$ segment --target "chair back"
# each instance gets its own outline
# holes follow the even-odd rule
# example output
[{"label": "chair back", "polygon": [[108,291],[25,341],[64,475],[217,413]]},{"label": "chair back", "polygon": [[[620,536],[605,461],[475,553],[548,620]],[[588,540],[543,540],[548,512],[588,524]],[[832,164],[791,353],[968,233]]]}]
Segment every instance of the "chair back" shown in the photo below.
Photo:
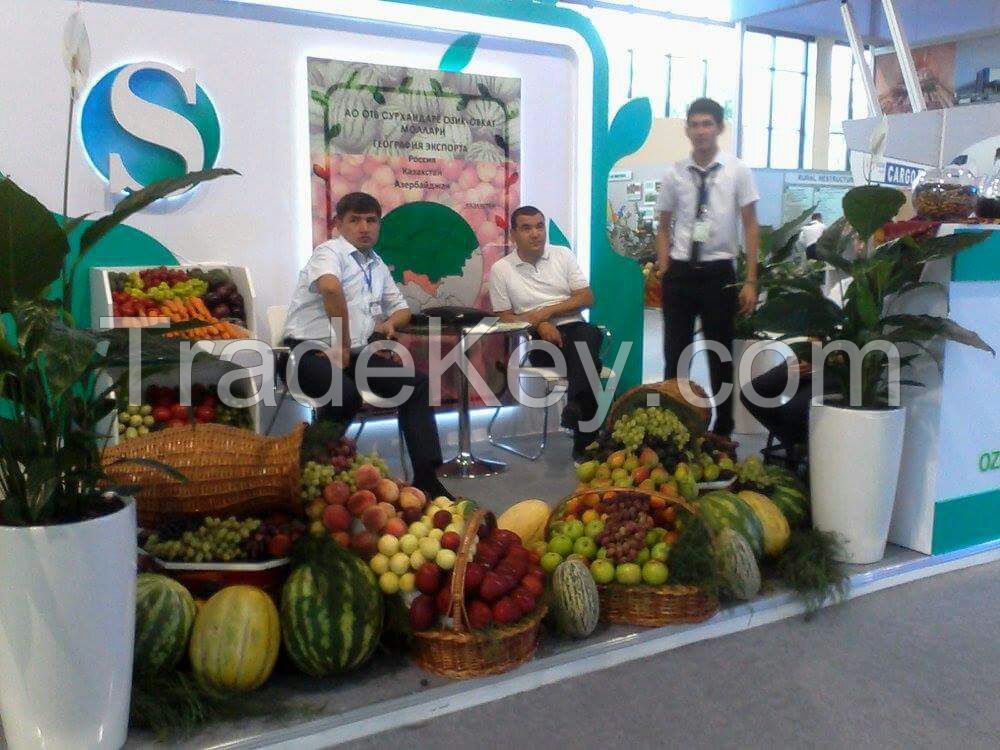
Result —
[{"label": "chair back", "polygon": [[269,344],[273,347],[279,347],[283,345],[283,333],[288,313],[288,306],[282,305],[272,306],[267,308],[267,318],[269,329]]}]

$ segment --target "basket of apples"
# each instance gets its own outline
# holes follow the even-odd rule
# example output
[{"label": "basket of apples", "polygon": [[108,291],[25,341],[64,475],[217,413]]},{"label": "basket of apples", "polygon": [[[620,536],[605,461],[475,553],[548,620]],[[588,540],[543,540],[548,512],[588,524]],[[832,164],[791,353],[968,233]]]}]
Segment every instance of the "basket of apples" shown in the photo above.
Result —
[{"label": "basket of apples", "polygon": [[671,572],[671,554],[685,518],[696,512],[682,497],[634,488],[580,492],[566,499],[553,513],[546,532],[546,548],[540,559],[542,570],[551,573],[570,555],[587,560],[598,590],[601,620],[612,623],[656,627],[672,623],[697,622],[707,619],[718,611],[718,598],[701,587],[678,582]]},{"label": "basket of apples", "polygon": [[429,564],[416,573],[415,584],[420,593],[410,604],[410,622],[413,632],[411,656],[417,665],[436,674],[457,680],[507,672],[532,658],[537,644],[540,624],[547,608],[541,599],[544,589],[544,573],[538,564],[538,554],[525,549],[516,533],[498,528],[492,514],[480,509],[474,512],[464,526],[453,570],[444,575]]}]

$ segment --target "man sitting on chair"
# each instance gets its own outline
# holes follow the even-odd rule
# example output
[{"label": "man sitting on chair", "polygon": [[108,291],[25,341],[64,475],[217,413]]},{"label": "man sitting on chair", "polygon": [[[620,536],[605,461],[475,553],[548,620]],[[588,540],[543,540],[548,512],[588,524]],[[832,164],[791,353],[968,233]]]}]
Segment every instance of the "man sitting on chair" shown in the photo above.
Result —
[{"label": "man sitting on chair", "polygon": [[[574,431],[573,459],[582,459],[584,449],[595,438],[594,431],[581,431],[579,422],[591,420],[597,411],[597,399],[588,379],[583,357],[588,357],[598,375],[601,371],[599,352],[603,332],[584,321],[581,311],[593,305],[593,293],[572,252],[567,248],[547,244],[546,220],[541,211],[533,206],[523,206],[513,211],[510,222],[510,232],[517,250],[497,261],[490,270],[489,289],[493,311],[505,322],[521,321],[530,325],[539,338],[557,347],[565,359],[568,384],[567,404],[562,414],[561,425]],[[545,351],[531,351],[530,360],[535,367],[553,367],[553,358]],[[578,342],[583,344],[583,355],[577,346]]]},{"label": "man sitting on chair", "polygon": [[[357,191],[343,197],[337,202],[334,223],[342,235],[317,246],[299,277],[291,303],[284,332],[285,345],[293,348],[304,341],[318,341],[329,347],[323,351],[310,351],[300,358],[297,368],[300,389],[310,398],[321,399],[328,393],[335,377],[341,379],[341,398],[319,407],[318,418],[351,422],[364,404],[356,382],[358,359],[366,344],[377,339],[395,339],[397,329],[410,322],[411,313],[387,266],[373,250],[380,233],[381,207],[375,197]],[[382,398],[394,398],[405,385],[414,388],[410,398],[399,407],[399,420],[413,467],[415,485],[431,497],[449,495],[436,476],[436,468],[443,463],[434,412],[429,403],[429,383],[424,374],[404,375],[394,354],[382,350],[369,359],[367,387]]]}]

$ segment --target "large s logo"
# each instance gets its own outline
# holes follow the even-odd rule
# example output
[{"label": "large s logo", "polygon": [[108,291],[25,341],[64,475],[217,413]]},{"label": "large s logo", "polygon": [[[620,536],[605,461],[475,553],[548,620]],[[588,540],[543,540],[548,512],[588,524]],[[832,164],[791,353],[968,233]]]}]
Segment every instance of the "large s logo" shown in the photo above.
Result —
[{"label": "large s logo", "polygon": [[95,168],[108,182],[111,193],[139,189],[158,180],[213,167],[219,151],[220,129],[216,111],[204,90],[197,85],[194,70],[182,71],[158,62],[142,62],[123,66],[106,73],[89,91],[81,111],[81,133],[85,149]]}]

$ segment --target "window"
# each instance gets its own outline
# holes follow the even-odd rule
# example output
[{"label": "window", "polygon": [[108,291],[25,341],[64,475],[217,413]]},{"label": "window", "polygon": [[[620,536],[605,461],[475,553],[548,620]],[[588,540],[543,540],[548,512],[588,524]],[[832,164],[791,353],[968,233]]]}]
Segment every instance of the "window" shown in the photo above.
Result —
[{"label": "window", "polygon": [[[831,64],[831,100],[828,168],[832,170],[845,170],[849,168],[849,155],[843,131],[843,121],[867,117],[869,113],[868,104],[860,71],[855,63],[851,49],[847,46],[838,44],[833,46]],[[866,53],[866,64],[871,65],[870,53]]]},{"label": "window", "polygon": [[747,31],[744,37],[743,63],[742,116],[741,126],[743,159],[752,167],[803,168],[807,99],[810,65],[809,46],[806,39]]}]

